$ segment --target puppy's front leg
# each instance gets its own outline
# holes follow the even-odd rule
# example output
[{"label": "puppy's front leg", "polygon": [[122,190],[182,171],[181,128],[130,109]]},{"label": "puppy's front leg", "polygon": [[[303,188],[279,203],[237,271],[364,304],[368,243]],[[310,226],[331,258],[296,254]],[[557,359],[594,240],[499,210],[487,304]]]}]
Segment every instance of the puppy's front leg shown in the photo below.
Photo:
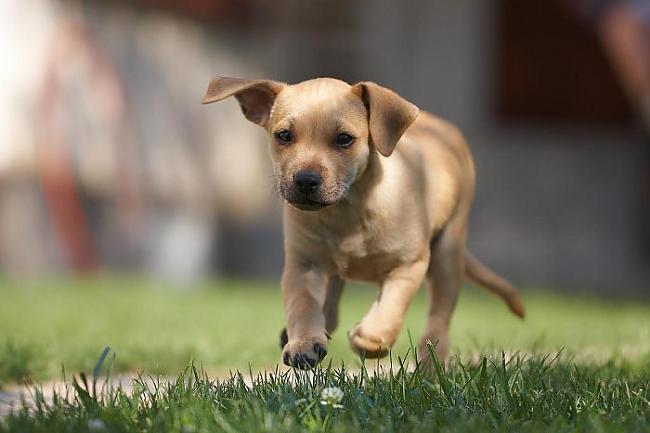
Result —
[{"label": "puppy's front leg", "polygon": [[294,264],[288,261],[283,274],[282,281],[283,300],[287,323],[286,327],[288,342],[284,345],[282,357],[283,361],[286,365],[306,369],[314,366],[323,359],[327,352],[327,335],[325,327],[325,318],[319,300],[325,297],[326,278],[319,272],[303,265]]},{"label": "puppy's front leg", "polygon": [[404,316],[413,297],[421,285],[427,269],[429,260],[429,250],[427,249],[420,256],[417,261],[403,265],[391,271],[382,284],[379,296],[366,315],[358,325],[348,333],[349,341],[353,349],[369,358],[373,358],[385,356],[396,340],[402,327]]}]

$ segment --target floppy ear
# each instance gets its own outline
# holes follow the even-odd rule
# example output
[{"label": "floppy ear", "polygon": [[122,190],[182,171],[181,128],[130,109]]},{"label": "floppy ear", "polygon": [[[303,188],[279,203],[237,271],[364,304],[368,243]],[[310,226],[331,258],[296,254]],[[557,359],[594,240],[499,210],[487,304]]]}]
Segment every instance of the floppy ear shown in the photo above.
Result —
[{"label": "floppy ear", "polygon": [[240,104],[244,116],[249,120],[261,126],[265,127],[268,120],[271,109],[277,95],[286,84],[268,80],[253,80],[237,78],[221,77],[215,77],[210,83],[202,102],[203,104],[207,104],[219,101],[230,96],[235,96]]},{"label": "floppy ear", "polygon": [[387,157],[392,153],[401,136],[417,117],[419,111],[417,107],[400,96],[396,93],[373,82],[359,82],[352,87],[352,91],[362,99],[368,112],[369,129],[371,142],[382,155]]}]

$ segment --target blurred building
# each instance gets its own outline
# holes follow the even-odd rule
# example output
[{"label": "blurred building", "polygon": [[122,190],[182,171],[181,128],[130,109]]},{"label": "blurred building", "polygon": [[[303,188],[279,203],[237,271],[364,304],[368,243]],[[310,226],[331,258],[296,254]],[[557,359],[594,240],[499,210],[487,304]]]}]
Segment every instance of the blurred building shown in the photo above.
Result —
[{"label": "blurred building", "polygon": [[198,103],[211,75],[262,77],[294,82],[318,76],[333,76],[352,82],[371,79],[397,91],[414,103],[459,125],[472,145],[478,169],[478,185],[469,246],[489,264],[520,285],[538,285],[635,295],[649,294],[650,252],[647,206],[648,142],[594,28],[579,19],[562,0],[514,0],[358,1],[329,0],[301,1],[170,0],[54,2],[34,0],[34,8],[21,8],[18,0],[4,2],[4,48],[20,62],[5,60],[0,117],[0,251],[3,267],[21,274],[65,269],[88,270],[98,267],[147,270],[170,277],[187,279],[211,270],[235,276],[278,276],[282,266],[280,212],[273,190],[263,133],[244,119],[234,101],[202,107]]}]

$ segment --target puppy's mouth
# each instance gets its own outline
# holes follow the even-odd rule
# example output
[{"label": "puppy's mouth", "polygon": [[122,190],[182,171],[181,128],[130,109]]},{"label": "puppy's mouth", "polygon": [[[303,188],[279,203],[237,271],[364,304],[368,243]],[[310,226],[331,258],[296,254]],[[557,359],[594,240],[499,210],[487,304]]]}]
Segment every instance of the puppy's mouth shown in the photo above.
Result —
[{"label": "puppy's mouth", "polygon": [[336,203],[337,200],[333,200],[332,198],[326,196],[320,191],[315,191],[309,194],[305,194],[292,189],[288,190],[282,190],[282,196],[287,202],[299,210],[308,211],[317,211]]},{"label": "puppy's mouth", "polygon": [[285,200],[292,205],[300,210],[309,211],[316,211],[328,206],[333,203],[317,200],[313,200],[307,197],[299,198],[294,198],[290,199],[285,197]]},{"label": "puppy's mouth", "polygon": [[281,195],[284,200],[299,210],[308,211],[317,211],[337,203],[344,197],[347,189],[341,185],[337,184],[327,187],[322,187],[309,192],[303,192],[293,186],[287,186],[283,183],[280,183],[278,188]]}]

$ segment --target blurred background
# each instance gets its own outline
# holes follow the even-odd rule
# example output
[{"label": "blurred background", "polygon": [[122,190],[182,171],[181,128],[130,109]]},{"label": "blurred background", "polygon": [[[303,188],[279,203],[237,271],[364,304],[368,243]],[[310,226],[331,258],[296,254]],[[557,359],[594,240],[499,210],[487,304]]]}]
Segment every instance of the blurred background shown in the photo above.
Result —
[{"label": "blurred background", "polygon": [[292,83],[319,76],[332,76],[348,81],[373,80],[398,92],[421,108],[455,122],[468,137],[479,172],[469,245],[478,256],[517,284],[636,298],[650,295],[650,0],[445,0],[397,2],[388,0],[135,0],[125,1],[0,0],[0,272],[18,280],[55,275],[91,275],[99,271],[142,274],[185,285],[214,276],[276,280],[283,266],[280,202],[275,198],[263,130],[245,120],[234,100],[203,107],[200,101],[212,75],[275,79]]}]

